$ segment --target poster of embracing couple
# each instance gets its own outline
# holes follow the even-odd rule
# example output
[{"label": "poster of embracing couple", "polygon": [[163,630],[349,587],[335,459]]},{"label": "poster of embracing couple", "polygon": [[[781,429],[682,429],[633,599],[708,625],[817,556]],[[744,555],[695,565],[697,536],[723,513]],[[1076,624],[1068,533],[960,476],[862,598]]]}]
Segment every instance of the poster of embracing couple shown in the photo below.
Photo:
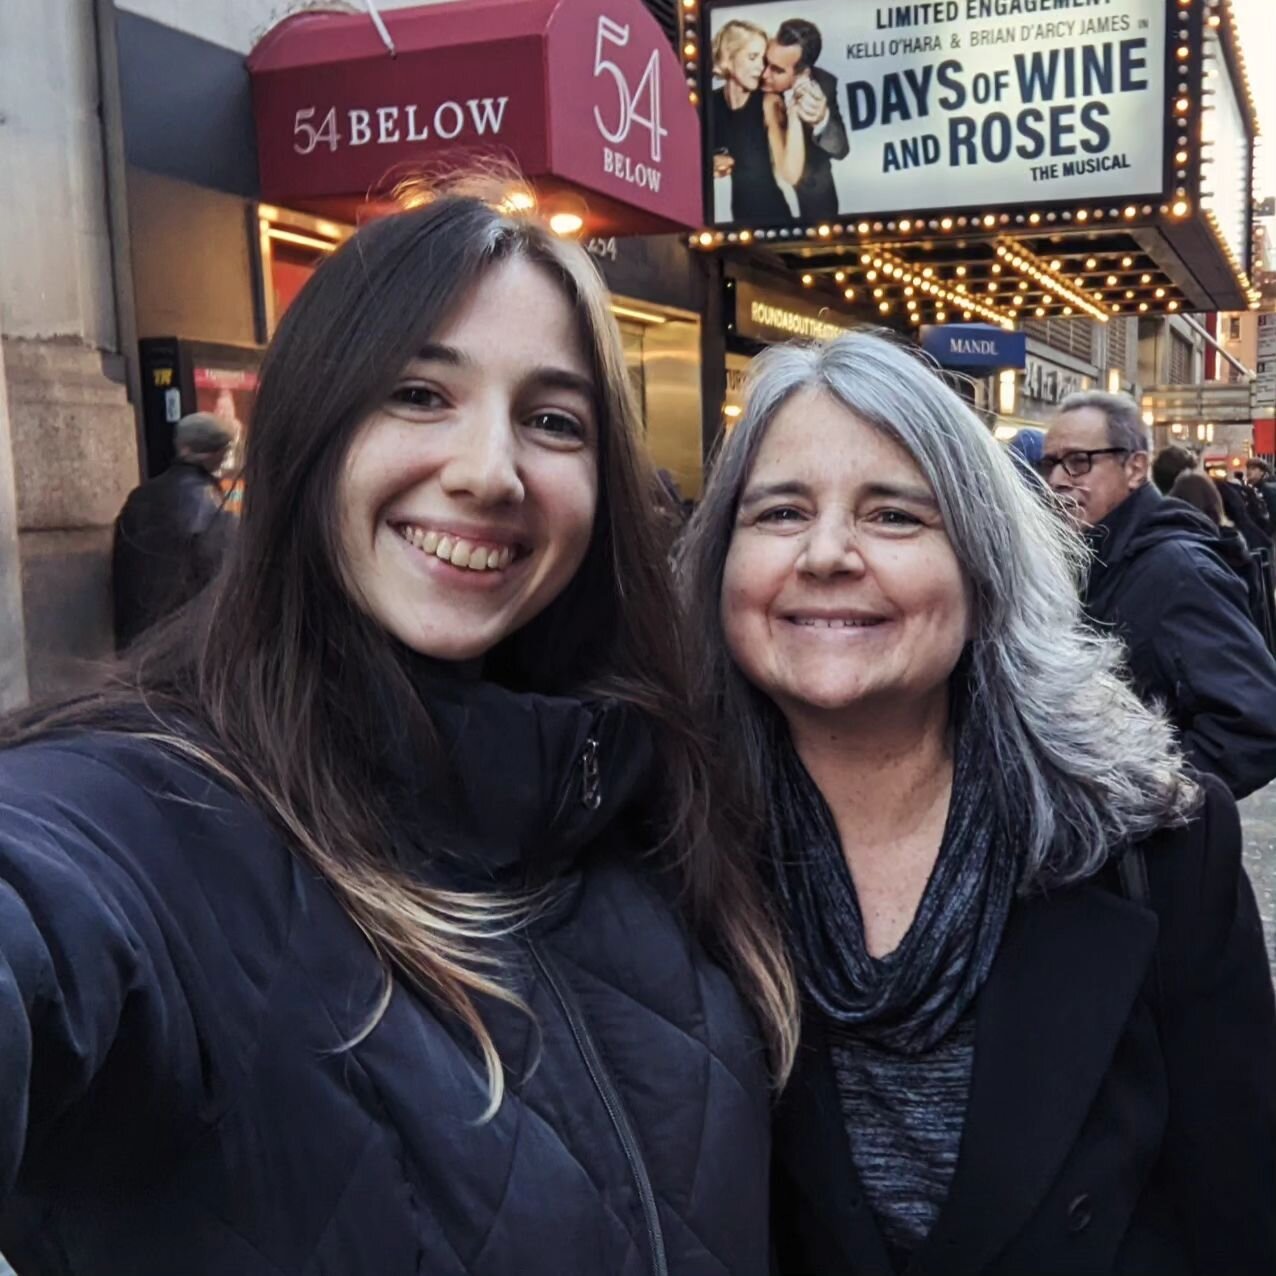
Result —
[{"label": "poster of embracing couple", "polygon": [[753,21],[731,17],[716,30],[712,46],[715,87],[711,99],[714,190],[714,221],[761,225],[779,224],[799,218],[807,221],[830,220],[838,213],[838,199],[830,161],[847,157],[850,143],[837,101],[837,78],[817,65],[824,45],[819,27],[798,17],[784,20],[772,34]]},{"label": "poster of embracing couple", "polygon": [[758,0],[711,3],[706,10],[712,49],[706,164],[713,163],[712,224],[756,228],[806,227],[892,212],[1033,207],[1056,201],[1159,198],[1165,179],[1170,50],[1167,0],[947,0],[915,5],[870,4],[865,0]]}]

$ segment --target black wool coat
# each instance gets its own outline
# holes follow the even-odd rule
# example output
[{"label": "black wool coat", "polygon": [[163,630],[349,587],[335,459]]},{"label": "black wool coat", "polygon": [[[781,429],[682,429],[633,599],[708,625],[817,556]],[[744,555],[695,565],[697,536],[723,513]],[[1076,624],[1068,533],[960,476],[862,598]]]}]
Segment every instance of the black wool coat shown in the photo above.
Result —
[{"label": "black wool coat", "polygon": [[237,519],[223,508],[221,489],[216,479],[203,467],[180,460],[130,493],[114,528],[112,573],[116,647],[122,650],[154,624],[193,598],[215,575],[235,536]]},{"label": "black wool coat", "polygon": [[1161,705],[1178,732],[1187,757],[1199,770],[1219,776],[1239,799],[1276,778],[1276,663],[1252,620],[1245,586],[1224,560],[1218,531],[1206,516],[1179,500],[1164,497],[1150,484],[1139,489],[1090,532],[1096,555],[1084,594],[1087,615],[1125,641],[1133,686],[1143,699]]},{"label": "black wool coat", "polygon": [[477,683],[432,706],[450,757],[448,791],[424,786],[422,821],[446,856],[415,864],[427,877],[447,863],[446,885],[520,886],[530,865],[563,888],[529,932],[505,945],[506,981],[527,1000],[535,1021],[502,1004],[482,1006],[506,1066],[509,1090],[494,1118],[484,1124],[485,1078],[470,1038],[427,1000],[397,983],[382,1021],[357,1043],[384,985],[369,946],[325,884],[251,807],[194,767],[143,741],[101,734],[51,740],[0,753],[0,1248],[23,1276],[553,1276],[576,1272],[613,1276],[759,1276],[766,1271],[770,1097],[757,1030],[724,972],[705,957],[643,865],[630,825],[655,762],[649,736],[622,710],[502,692]]},{"label": "black wool coat", "polygon": [[[1269,1276],[1276,1271],[1276,1008],[1256,903],[1241,864],[1240,827],[1234,803],[1218,781],[1209,779],[1205,808],[1190,826],[1157,834],[1143,843],[1151,908],[1124,897],[1111,868],[1096,880],[1017,901],[985,985],[977,997],[971,1090],[954,1178],[933,1230],[905,1268],[909,1276]],[[810,1019],[795,1078],[783,1096],[776,1126],[775,1231],[781,1276],[893,1276],[885,1245],[856,1175],[830,1060],[818,1022]]]}]

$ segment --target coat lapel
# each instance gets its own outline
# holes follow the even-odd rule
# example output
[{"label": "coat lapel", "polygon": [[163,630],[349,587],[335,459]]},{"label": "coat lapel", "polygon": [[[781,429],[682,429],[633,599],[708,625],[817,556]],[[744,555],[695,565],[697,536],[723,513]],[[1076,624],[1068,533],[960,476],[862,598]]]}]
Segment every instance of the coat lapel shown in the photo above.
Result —
[{"label": "coat lapel", "polygon": [[949,1196],[931,1233],[909,1267],[909,1276],[941,1276],[982,1270],[1025,1224],[1058,1172],[1092,1104],[1148,970],[1158,928],[1154,914],[1091,882],[1026,901],[1012,911],[999,953],[977,1002],[975,1050],[970,1096],[960,1152]]},{"label": "coat lapel", "polygon": [[826,1038],[819,1024],[817,1012],[811,1010],[805,1015],[802,1043],[794,1073],[776,1110],[773,1151],[780,1165],[825,1228],[838,1242],[856,1276],[894,1276],[891,1263],[853,1162]]}]

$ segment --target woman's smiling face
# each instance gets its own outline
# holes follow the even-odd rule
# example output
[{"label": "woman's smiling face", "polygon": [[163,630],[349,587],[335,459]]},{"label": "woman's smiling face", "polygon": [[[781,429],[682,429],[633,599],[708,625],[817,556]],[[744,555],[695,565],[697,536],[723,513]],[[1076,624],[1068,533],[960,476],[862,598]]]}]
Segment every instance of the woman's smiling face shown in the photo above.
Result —
[{"label": "woman's smiling face", "polygon": [[533,618],[566,588],[586,556],[598,500],[598,394],[573,306],[550,272],[517,257],[488,269],[449,321],[404,369],[388,399],[359,426],[339,486],[343,570],[346,586],[363,610],[413,651],[447,661],[480,657]]},{"label": "woman's smiling face", "polygon": [[727,645],[745,677],[779,706],[786,716],[871,711],[874,706],[943,694],[969,635],[967,586],[931,489],[907,451],[824,393],[804,392],[787,401],[768,428],[743,492],[725,568],[720,606]]}]

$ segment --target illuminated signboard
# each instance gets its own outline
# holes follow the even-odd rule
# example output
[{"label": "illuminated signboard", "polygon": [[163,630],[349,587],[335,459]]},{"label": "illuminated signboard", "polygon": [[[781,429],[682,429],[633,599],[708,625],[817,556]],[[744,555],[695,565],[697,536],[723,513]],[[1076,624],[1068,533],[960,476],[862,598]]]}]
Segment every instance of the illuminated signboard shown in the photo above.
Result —
[{"label": "illuminated signboard", "polygon": [[862,323],[851,316],[803,299],[757,287],[747,280],[740,279],[734,282],[735,306],[735,331],[740,336],[767,343],[791,340],[822,340],[862,327]]},{"label": "illuminated signboard", "polygon": [[1219,234],[1236,264],[1245,267],[1249,257],[1249,216],[1252,145],[1242,114],[1236,88],[1216,30],[1209,30],[1205,39],[1208,96],[1204,100],[1201,119],[1202,160],[1201,167],[1202,203],[1214,216]]},{"label": "illuminated signboard", "polygon": [[762,3],[713,5],[708,12],[711,76],[705,87],[709,213],[713,224],[764,227],[885,213],[1031,205],[1156,195],[1165,181],[1166,0],[1119,0],[1049,7],[1026,0],[936,0],[932,3],[880,4],[842,0],[768,0]]}]

